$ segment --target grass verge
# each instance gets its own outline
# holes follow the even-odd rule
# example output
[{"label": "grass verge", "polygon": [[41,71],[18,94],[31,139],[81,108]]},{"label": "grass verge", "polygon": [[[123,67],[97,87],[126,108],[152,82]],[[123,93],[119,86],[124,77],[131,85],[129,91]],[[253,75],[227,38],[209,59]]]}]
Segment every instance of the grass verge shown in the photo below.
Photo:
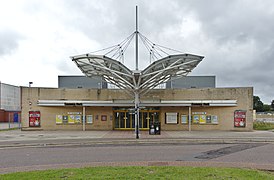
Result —
[{"label": "grass verge", "polygon": [[274,124],[272,123],[258,122],[254,122],[253,125],[253,129],[256,130],[270,130],[274,129]]},{"label": "grass verge", "polygon": [[0,129],[0,131],[7,131],[16,130],[20,128],[9,128],[7,129]]},{"label": "grass verge", "polygon": [[167,167],[159,166],[142,166],[134,167],[130,166],[128,167],[97,167],[77,168],[71,169],[49,170],[42,171],[22,172],[8,174],[4,174],[0,175],[0,180],[11,180],[18,179],[22,180],[27,179],[78,179],[196,179],[246,179],[250,180],[267,179],[274,179],[274,174],[267,172],[256,170],[237,168],[225,168],[203,167],[183,167],[165,166]]}]

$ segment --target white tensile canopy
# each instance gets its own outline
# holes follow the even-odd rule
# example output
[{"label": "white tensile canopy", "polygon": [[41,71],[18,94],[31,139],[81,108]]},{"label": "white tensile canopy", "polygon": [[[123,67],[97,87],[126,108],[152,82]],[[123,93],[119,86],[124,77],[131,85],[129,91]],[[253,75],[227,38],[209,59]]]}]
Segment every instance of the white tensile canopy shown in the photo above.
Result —
[{"label": "white tensile canopy", "polygon": [[159,85],[164,83],[171,79],[171,77],[179,78],[185,76],[189,73],[201,62],[204,57],[202,56],[187,54],[170,55],[159,60],[155,61],[143,70],[131,70],[124,65],[120,62],[114,59],[108,57],[104,55],[99,55],[85,54],[71,57],[80,69],[87,77],[100,76],[107,82],[113,84],[119,88],[125,90],[134,96],[135,91],[140,95],[146,94],[149,90],[153,89]]}]

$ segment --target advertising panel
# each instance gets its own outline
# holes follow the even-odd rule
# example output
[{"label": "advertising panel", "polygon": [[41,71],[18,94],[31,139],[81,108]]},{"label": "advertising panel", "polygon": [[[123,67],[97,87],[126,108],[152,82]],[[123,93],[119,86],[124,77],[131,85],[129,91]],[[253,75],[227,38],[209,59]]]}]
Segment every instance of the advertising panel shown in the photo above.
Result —
[{"label": "advertising panel", "polygon": [[181,123],[183,124],[187,124],[188,122],[188,118],[187,117],[189,116],[185,115],[181,115]]},{"label": "advertising panel", "polygon": [[211,119],[212,124],[218,124],[218,116],[214,115],[213,115]]},{"label": "advertising panel", "polygon": [[206,115],[200,115],[199,123],[201,124],[205,124],[206,122]]},{"label": "advertising panel", "polygon": [[93,122],[93,116],[91,115],[87,115],[86,118],[86,123],[88,124],[92,124]]},{"label": "advertising panel", "polygon": [[245,127],[246,125],[246,111],[240,110],[236,110],[234,113],[234,127]]},{"label": "advertising panel", "polygon": [[40,111],[29,111],[29,127],[40,127]]},{"label": "advertising panel", "polygon": [[198,124],[199,123],[199,119],[200,119],[199,115],[194,115],[193,118],[193,122],[194,124]]},{"label": "advertising panel", "polygon": [[81,123],[81,115],[75,115],[75,123],[79,123],[77,124]]},{"label": "advertising panel", "polygon": [[63,117],[63,124],[68,124],[68,117],[69,116],[65,115]]},{"label": "advertising panel", "polygon": [[206,118],[206,123],[209,124],[211,123],[211,115],[207,115]]},{"label": "advertising panel", "polygon": [[69,115],[68,118],[68,123],[70,124],[74,124],[75,122],[75,116],[73,115]]},{"label": "advertising panel", "polygon": [[61,115],[56,115],[56,124],[62,124],[63,122],[63,116]]}]

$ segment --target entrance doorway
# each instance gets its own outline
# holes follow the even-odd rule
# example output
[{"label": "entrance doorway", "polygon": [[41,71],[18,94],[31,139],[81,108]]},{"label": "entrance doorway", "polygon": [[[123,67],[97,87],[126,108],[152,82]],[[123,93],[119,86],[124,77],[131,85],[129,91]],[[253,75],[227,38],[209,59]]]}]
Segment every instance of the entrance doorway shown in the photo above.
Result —
[{"label": "entrance doorway", "polygon": [[[114,115],[114,129],[121,130],[131,130],[135,129],[135,114],[133,113],[131,113],[130,108],[126,109],[126,108],[122,109],[117,109],[113,111]],[[139,113],[139,129],[142,130],[147,130],[149,129],[149,125],[156,122],[159,122],[160,120],[159,113],[160,115],[160,110],[150,109],[141,109]]]}]

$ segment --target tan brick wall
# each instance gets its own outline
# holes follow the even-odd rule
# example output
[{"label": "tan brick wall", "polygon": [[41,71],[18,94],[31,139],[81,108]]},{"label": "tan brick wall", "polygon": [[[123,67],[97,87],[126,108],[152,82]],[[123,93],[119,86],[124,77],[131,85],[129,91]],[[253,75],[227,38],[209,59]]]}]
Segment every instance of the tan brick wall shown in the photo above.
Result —
[{"label": "tan brick wall", "polygon": [[[232,130],[249,131],[253,129],[253,88],[249,87],[244,88],[214,88],[192,89],[177,89],[153,90],[144,97],[140,99],[151,100],[220,100],[237,100],[237,107],[192,107],[192,112],[205,112],[209,115],[217,115],[219,123],[217,125],[207,124],[195,124],[191,125],[191,130]],[[56,125],[56,115],[64,115],[70,112],[83,112],[83,107],[45,107],[36,105],[38,100],[126,100],[133,99],[121,90],[97,89],[66,89],[26,87],[22,87],[22,127],[28,127],[28,111],[41,111],[41,128],[48,130],[82,130],[82,124],[66,125]],[[86,107],[86,115],[93,115],[93,125],[86,124],[86,130],[108,130],[113,129],[113,120],[109,120],[112,116],[112,107]],[[165,112],[176,112],[188,115],[188,107],[160,107],[161,112],[160,113],[161,125],[163,130],[188,130],[188,124],[182,124],[179,117],[179,124],[173,125],[169,124],[165,124]],[[234,110],[247,110],[247,123],[246,128],[234,128]],[[101,121],[101,115],[107,115],[107,121]],[[98,120],[95,119],[97,115]]]}]

